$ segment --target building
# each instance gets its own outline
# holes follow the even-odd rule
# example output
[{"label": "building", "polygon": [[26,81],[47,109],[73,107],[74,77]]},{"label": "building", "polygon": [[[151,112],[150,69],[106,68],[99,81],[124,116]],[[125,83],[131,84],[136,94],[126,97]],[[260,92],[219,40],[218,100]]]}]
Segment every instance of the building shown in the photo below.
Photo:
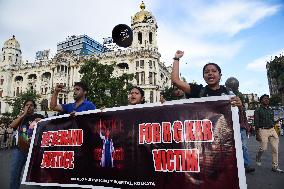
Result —
[{"label": "building", "polygon": [[91,38],[86,35],[82,35],[78,36],[72,35],[72,36],[67,38],[66,41],[61,42],[57,44],[57,53],[63,52],[64,51],[68,51],[68,50],[72,52],[76,55],[78,55],[82,56],[87,55],[98,54],[104,51],[103,45]]},{"label": "building", "polygon": [[244,98],[245,103],[244,101],[245,108],[248,110],[252,110],[253,108],[253,110],[257,107],[258,107],[259,102],[259,98],[258,98],[257,94],[256,94],[250,93],[252,94],[243,94]]},{"label": "building", "polygon": [[143,1],[139,8],[142,9],[131,18],[131,27],[133,31],[133,43],[129,48],[119,49],[110,49],[106,52],[103,52],[103,46],[85,35],[77,36],[71,36],[65,41],[57,44],[57,54],[50,59],[48,50],[36,52],[36,60],[32,63],[22,60],[22,54],[19,42],[16,40],[15,36],[5,42],[0,55],[0,113],[10,111],[8,104],[4,102],[4,98],[12,98],[29,89],[35,89],[41,96],[39,110],[43,109],[43,105],[49,106],[52,90],[57,83],[61,83],[66,86],[66,90],[59,94],[59,103],[68,103],[73,101],[73,88],[74,82],[80,81],[81,76],[79,73],[80,67],[86,59],[98,59],[100,64],[117,64],[113,75],[118,76],[124,73],[134,74],[135,78],[133,84],[139,86],[145,90],[145,98],[147,102],[155,102],[159,101],[160,93],[165,87],[171,85],[170,77],[171,67],[166,67],[164,63],[160,61],[161,55],[158,50],[157,39],[157,31],[158,27],[156,19],[151,12],[146,11]]}]

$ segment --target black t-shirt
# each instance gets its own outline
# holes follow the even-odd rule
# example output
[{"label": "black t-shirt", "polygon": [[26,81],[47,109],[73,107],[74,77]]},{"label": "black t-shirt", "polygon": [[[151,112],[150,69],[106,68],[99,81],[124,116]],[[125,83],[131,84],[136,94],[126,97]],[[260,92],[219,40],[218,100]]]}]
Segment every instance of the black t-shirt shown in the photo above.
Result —
[{"label": "black t-shirt", "polygon": [[221,84],[219,89],[215,90],[210,89],[207,85],[204,88],[203,85],[200,85],[189,83],[191,89],[191,93],[189,94],[186,93],[186,98],[197,98],[201,97],[216,96],[229,95],[230,92],[229,91],[225,86],[222,85]]},{"label": "black t-shirt", "polygon": [[[24,148],[28,148],[29,144],[30,144],[30,140],[32,136],[33,132],[33,127],[35,123],[34,122],[36,118],[39,118],[44,119],[44,116],[43,116],[39,114],[35,114],[31,115],[28,115],[24,117],[22,122],[20,126],[18,128],[18,136],[19,142],[18,144],[19,148],[23,151],[25,151]],[[24,144],[24,145],[21,144],[25,143]]]}]

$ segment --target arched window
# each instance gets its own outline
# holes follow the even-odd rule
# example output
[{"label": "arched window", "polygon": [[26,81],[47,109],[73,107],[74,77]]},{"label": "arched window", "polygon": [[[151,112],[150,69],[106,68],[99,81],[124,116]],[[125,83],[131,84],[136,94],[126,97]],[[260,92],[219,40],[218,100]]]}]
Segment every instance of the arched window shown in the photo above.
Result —
[{"label": "arched window", "polygon": [[149,35],[149,43],[152,44],[152,32],[150,32]]},{"label": "arched window", "polygon": [[138,38],[139,44],[142,44],[142,33],[140,31],[138,34]]},{"label": "arched window", "polygon": [[122,69],[129,69],[129,67],[127,63],[120,63],[116,65],[119,67],[117,68]]}]

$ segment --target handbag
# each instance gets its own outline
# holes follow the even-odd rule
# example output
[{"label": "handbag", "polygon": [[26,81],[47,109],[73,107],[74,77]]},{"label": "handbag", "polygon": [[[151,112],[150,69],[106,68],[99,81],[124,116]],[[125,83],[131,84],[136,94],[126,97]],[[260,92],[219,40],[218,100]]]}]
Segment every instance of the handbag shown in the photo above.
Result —
[{"label": "handbag", "polygon": [[27,154],[29,151],[30,144],[30,140],[29,139],[25,139],[24,135],[23,137],[22,134],[19,134],[18,137],[18,148],[22,151]]}]

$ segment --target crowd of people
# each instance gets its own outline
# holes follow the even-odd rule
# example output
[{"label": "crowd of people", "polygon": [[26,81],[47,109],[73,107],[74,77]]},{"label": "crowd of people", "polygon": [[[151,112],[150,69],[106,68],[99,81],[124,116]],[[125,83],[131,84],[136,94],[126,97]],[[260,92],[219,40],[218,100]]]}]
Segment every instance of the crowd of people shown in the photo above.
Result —
[{"label": "crowd of people", "polygon": [[16,143],[16,131],[15,131],[10,127],[6,126],[3,122],[0,126],[0,149],[9,149],[15,147]]},{"label": "crowd of people", "polygon": [[[221,69],[216,63],[207,63],[203,68],[203,78],[207,85],[205,86],[192,83],[187,83],[180,78],[179,66],[180,60],[184,55],[183,51],[178,50],[175,54],[173,63],[173,67],[171,77],[172,83],[175,88],[175,95],[177,99],[186,98],[196,98],[212,96],[231,95],[231,105],[237,107],[239,110],[239,117],[244,164],[246,173],[254,172],[256,170],[251,165],[251,161],[248,152],[247,141],[248,123],[246,118],[244,105],[238,95],[234,94],[230,89],[220,84],[222,74]],[[12,168],[10,180],[10,189],[18,189],[20,185],[20,181],[21,173],[27,158],[28,150],[33,130],[32,124],[44,118],[44,116],[35,113],[36,103],[32,100],[28,100],[24,102],[21,114],[6,128],[2,124],[0,128],[0,144],[1,148],[11,147],[16,144],[13,138],[13,132],[18,132],[18,147],[14,149],[12,160]],[[263,154],[267,148],[268,141],[272,144],[272,171],[280,173],[283,172],[279,167],[278,162],[278,158],[279,138],[274,128],[274,123],[273,112],[269,105],[269,95],[262,95],[260,98],[261,105],[255,112],[255,125],[257,138],[260,143],[259,151],[257,153],[256,160],[256,164],[261,167],[261,159]],[[95,110],[97,105],[87,100],[88,87],[82,82],[77,82],[74,86],[74,102],[66,104],[58,104],[58,95],[64,86],[59,84],[55,88],[50,101],[50,108],[55,111],[62,113],[66,113],[76,117],[76,112],[80,112],[90,110]],[[135,86],[129,92],[128,101],[130,105],[141,104],[145,103],[144,92],[142,88]],[[103,153],[105,154],[105,160],[109,160],[101,163],[105,166],[111,166],[111,140],[107,132],[106,132],[104,136],[101,135],[105,145]],[[162,93],[160,100],[162,104],[166,101]]]}]

